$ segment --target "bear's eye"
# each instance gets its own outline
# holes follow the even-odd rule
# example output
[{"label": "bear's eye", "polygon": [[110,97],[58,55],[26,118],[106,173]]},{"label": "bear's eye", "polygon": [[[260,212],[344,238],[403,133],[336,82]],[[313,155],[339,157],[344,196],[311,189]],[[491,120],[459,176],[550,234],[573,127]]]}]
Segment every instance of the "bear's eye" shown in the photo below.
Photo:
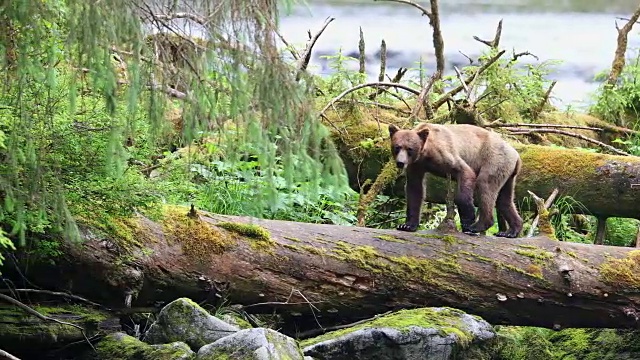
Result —
[{"label": "bear's eye", "polygon": [[401,150],[401,146],[397,145],[395,145],[394,148],[394,152],[397,153]]},{"label": "bear's eye", "polygon": [[408,149],[406,150],[408,155],[411,156],[412,156],[413,152],[413,151],[412,149]]}]

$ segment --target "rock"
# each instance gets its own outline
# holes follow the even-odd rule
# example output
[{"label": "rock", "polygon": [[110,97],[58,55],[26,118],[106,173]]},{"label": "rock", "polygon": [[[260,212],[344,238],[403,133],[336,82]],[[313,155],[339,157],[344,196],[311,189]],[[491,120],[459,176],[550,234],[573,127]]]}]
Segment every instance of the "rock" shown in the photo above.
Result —
[{"label": "rock", "polygon": [[229,324],[236,326],[241,329],[248,329],[253,327],[250,323],[240,316],[232,313],[225,313],[227,314],[220,315],[220,319],[228,323]]},{"label": "rock", "polygon": [[273,330],[265,328],[254,328],[250,329],[245,329],[204,346],[198,351],[196,360],[216,360],[223,359],[246,360],[303,360],[304,358],[299,346],[295,340]]},{"label": "rock", "polygon": [[377,359],[381,360],[424,359],[445,360],[474,344],[483,342],[495,337],[495,333],[491,325],[482,319],[451,308],[425,308],[421,309],[404,310],[349,328],[328,333],[302,342],[304,354],[320,360],[328,359],[335,360]]},{"label": "rock", "polygon": [[121,332],[108,334],[96,347],[98,358],[106,360],[190,360],[195,359],[195,353],[190,349],[188,345],[182,342],[174,342],[169,344],[155,345],[149,345],[133,337]]},{"label": "rock", "polygon": [[143,340],[148,343],[153,344],[159,344],[168,343],[176,341],[182,341],[189,345],[192,350],[196,351],[205,345],[241,330],[238,326],[231,325],[213,316],[194,302],[187,298],[179,298],[166,305],[160,312],[157,319],[150,327]]}]

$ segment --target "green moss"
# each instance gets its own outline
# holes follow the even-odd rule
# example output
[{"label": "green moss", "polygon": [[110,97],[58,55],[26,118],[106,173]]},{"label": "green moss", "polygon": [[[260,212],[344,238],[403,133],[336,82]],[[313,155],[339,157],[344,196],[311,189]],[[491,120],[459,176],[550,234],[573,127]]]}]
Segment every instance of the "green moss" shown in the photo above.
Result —
[{"label": "green moss", "polygon": [[199,218],[193,218],[188,216],[189,208],[181,206],[165,206],[163,210],[163,217],[161,221],[164,231],[169,235],[171,239],[180,243],[182,249],[186,256],[199,261],[206,261],[208,255],[213,254],[219,254],[236,244],[230,237],[226,236],[209,223]]},{"label": "green moss", "polygon": [[382,273],[387,268],[386,264],[382,261],[382,258],[374,247],[370,246],[353,246],[350,244],[339,240],[336,244],[332,252],[330,255],[338,259],[353,263],[359,267],[374,273]]},{"label": "green moss", "polygon": [[282,246],[292,251],[299,252],[300,250],[298,246],[289,244],[279,244]]},{"label": "green moss", "polygon": [[300,248],[310,253],[318,255],[324,255],[328,252],[326,248],[322,248],[316,247],[309,245],[301,245]]},{"label": "green moss", "polygon": [[152,360],[171,360],[179,358],[184,358],[185,355],[190,354],[192,359],[196,355],[183,343],[177,343],[165,344],[158,346],[152,346],[124,333],[113,333],[108,335],[100,341],[96,347],[97,353],[100,359],[127,360],[131,359]]},{"label": "green moss", "polygon": [[254,240],[250,244],[254,249],[272,251],[276,243],[271,237],[270,233],[264,228],[258,225],[232,222],[220,222],[215,224],[217,226]]},{"label": "green moss", "polygon": [[541,249],[533,250],[526,250],[516,249],[514,253],[531,258],[533,262],[537,264],[542,265],[547,261],[554,257],[554,254],[545,250]]},{"label": "green moss", "polygon": [[392,235],[388,235],[382,234],[384,235],[375,235],[374,238],[378,238],[378,239],[390,242],[403,243],[408,243],[409,241],[405,239],[400,238]]},{"label": "green moss", "polygon": [[606,261],[599,266],[600,277],[603,282],[609,285],[631,291],[640,289],[640,250],[634,250],[629,252],[625,258],[619,259],[608,257]]},{"label": "green moss", "polygon": [[439,310],[435,308],[419,308],[421,309],[402,310],[389,315],[377,318],[355,326],[327,333],[315,338],[303,340],[300,344],[303,348],[320,342],[340,337],[359,330],[373,328],[390,328],[405,332],[409,330],[411,326],[426,328],[433,328],[439,330],[443,336],[452,335],[456,336],[460,345],[465,346],[469,344],[472,340],[472,336],[460,318],[462,311],[451,308],[442,308]]},{"label": "green moss", "polygon": [[301,242],[301,240],[296,238],[285,236],[283,236],[283,238],[290,241],[297,242],[297,243]]},{"label": "green moss", "polygon": [[510,264],[506,264],[487,257],[481,256],[475,253],[467,251],[460,251],[461,254],[471,256],[475,259],[481,261],[492,264],[498,269],[504,269],[523,275],[534,278],[540,280],[544,280],[540,267],[533,266],[528,266],[527,269],[522,269]]}]

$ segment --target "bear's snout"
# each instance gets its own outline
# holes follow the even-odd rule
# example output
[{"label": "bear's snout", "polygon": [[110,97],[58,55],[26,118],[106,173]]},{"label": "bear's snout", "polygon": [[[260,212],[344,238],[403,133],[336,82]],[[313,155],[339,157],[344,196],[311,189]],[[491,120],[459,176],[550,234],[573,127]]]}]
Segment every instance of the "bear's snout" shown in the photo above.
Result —
[{"label": "bear's snout", "polygon": [[396,164],[397,168],[401,169],[405,167],[405,163],[402,161],[396,161]]}]

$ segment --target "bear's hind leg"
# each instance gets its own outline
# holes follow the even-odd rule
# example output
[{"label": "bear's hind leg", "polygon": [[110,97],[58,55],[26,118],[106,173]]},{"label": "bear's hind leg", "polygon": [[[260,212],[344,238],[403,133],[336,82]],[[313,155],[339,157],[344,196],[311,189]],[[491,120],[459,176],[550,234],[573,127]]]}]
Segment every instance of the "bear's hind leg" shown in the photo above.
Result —
[{"label": "bear's hind leg", "polygon": [[515,176],[511,176],[504,185],[499,192],[496,205],[497,209],[502,215],[509,226],[509,231],[500,229],[500,231],[494,235],[500,237],[515,238],[519,236],[523,226],[523,221],[518,212],[514,202]]},{"label": "bear's hind leg", "polygon": [[462,231],[465,234],[477,236],[478,234],[470,229],[471,226],[475,219],[475,215],[473,195],[476,182],[476,178],[475,174],[471,168],[469,168],[465,171],[461,171],[457,179],[457,189],[454,201],[459,213]]},{"label": "bear's hind leg", "polygon": [[481,170],[481,171],[476,182],[477,189],[477,193],[479,197],[479,210],[478,219],[475,223],[471,225],[470,230],[478,233],[483,232],[492,227],[494,223],[493,210],[496,204],[498,193],[502,184],[499,178],[485,170]]}]

